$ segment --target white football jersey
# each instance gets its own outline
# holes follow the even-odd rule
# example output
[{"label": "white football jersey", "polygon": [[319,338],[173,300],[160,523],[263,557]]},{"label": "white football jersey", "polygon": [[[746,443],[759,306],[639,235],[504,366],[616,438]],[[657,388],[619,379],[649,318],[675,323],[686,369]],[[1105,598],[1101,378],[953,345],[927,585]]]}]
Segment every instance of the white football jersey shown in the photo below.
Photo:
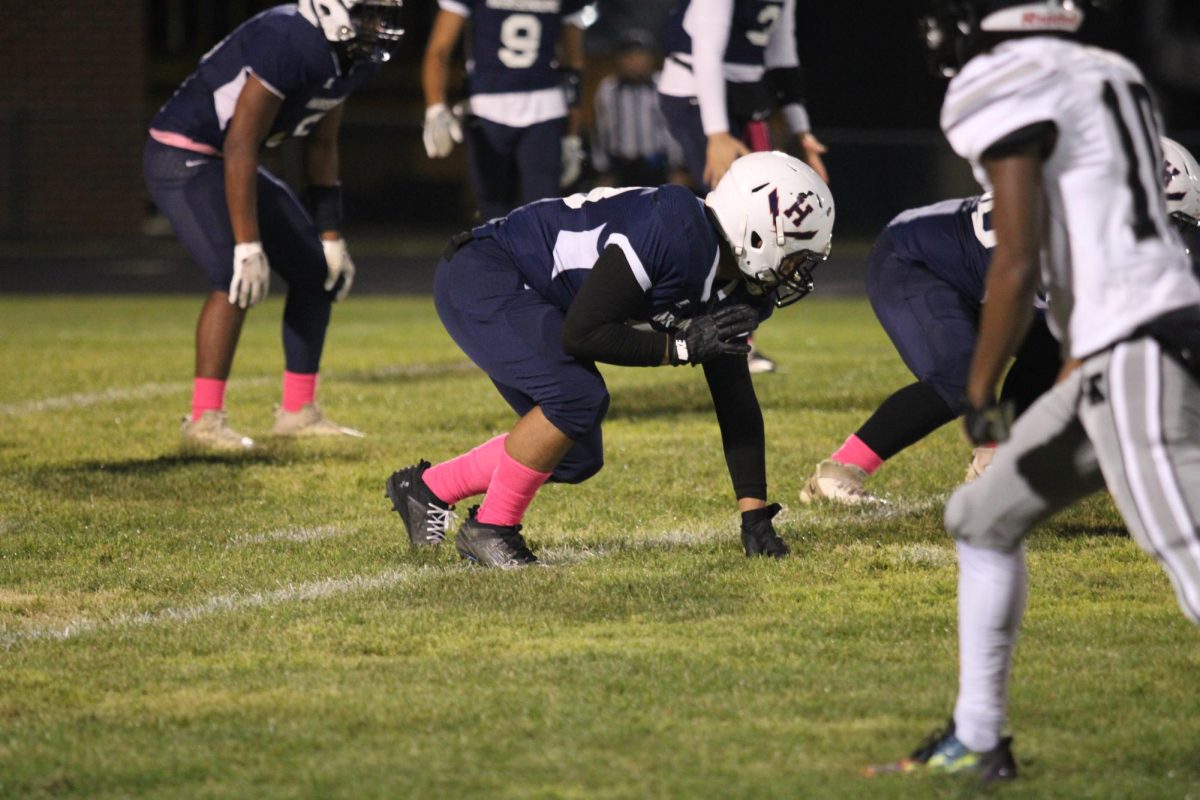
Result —
[{"label": "white football jersey", "polygon": [[1168,220],[1162,188],[1161,126],[1155,105],[1138,69],[1118,54],[1051,37],[1008,40],[987,53],[973,58],[951,82],[941,114],[941,126],[955,151],[971,162],[977,178],[989,190],[981,160],[990,147],[1010,134],[1037,123],[1052,122],[1058,130],[1056,146],[1043,165],[1048,216],[1042,260],[1042,279],[1049,296],[1052,329],[1062,342],[1064,353],[1077,358],[1091,355],[1129,336],[1141,324],[1169,310],[1200,303],[1200,285],[1192,275],[1184,247]]}]

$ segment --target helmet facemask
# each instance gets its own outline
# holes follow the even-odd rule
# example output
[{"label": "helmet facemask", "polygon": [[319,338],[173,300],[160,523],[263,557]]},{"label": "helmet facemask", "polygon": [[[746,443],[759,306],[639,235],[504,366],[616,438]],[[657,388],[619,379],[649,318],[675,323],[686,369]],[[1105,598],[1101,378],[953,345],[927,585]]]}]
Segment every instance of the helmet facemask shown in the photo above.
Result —
[{"label": "helmet facemask", "polygon": [[405,33],[402,23],[403,6],[399,0],[361,0],[350,7],[350,17],[355,33],[354,38],[344,43],[347,54],[352,60],[376,63],[386,63]]}]

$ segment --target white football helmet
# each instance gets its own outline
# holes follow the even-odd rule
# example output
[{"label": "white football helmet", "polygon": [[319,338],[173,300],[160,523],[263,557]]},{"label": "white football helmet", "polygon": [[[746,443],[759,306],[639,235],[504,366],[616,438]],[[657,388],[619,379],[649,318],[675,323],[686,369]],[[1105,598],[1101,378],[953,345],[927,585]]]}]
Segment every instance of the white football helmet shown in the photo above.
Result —
[{"label": "white football helmet", "polygon": [[1168,213],[1176,220],[1192,226],[1200,226],[1200,165],[1189,151],[1177,142],[1166,137],[1161,137],[1164,156],[1164,185]]},{"label": "white football helmet", "polygon": [[705,200],[724,238],[729,242],[741,272],[754,284],[776,289],[775,305],[784,306],[801,299],[813,289],[812,271],[830,252],[835,212],[831,194],[825,183],[809,166],[789,155],[776,151],[752,153],[737,159]]},{"label": "white football helmet", "polygon": [[403,36],[405,30],[400,26],[404,0],[298,0],[298,10],[309,22],[320,28],[330,43],[345,50],[346,55],[353,59],[382,63],[390,59],[392,51]]}]

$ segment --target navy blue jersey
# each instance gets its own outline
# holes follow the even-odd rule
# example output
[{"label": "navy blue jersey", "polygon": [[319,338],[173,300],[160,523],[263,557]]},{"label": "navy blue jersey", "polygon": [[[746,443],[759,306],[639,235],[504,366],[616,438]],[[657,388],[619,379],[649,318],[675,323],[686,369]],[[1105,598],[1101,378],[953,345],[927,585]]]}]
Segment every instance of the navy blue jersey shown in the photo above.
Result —
[{"label": "navy blue jersey", "polygon": [[974,304],[981,303],[985,290],[986,273],[991,260],[991,250],[995,245],[995,235],[991,222],[991,195],[951,200],[903,212],[889,223],[887,230],[893,241],[897,256],[908,261],[920,262],[941,279],[955,288],[965,299]]},{"label": "navy blue jersey", "polygon": [[[735,0],[728,41],[722,59],[724,63],[762,66],[765,62],[765,49],[772,33],[782,14],[783,0]],[[665,52],[692,54],[692,39],[683,26],[684,17],[692,0],[679,0],[669,13],[665,39]]]},{"label": "navy blue jersey", "polygon": [[534,202],[474,230],[476,236],[493,236],[511,257],[529,287],[566,312],[602,252],[608,245],[620,246],[647,298],[641,318],[669,328],[672,320],[690,318],[722,302],[752,301],[767,316],[772,303],[766,294],[753,299],[738,291],[731,298],[716,281],[719,235],[705,213],[703,203],[686,187],[671,185],[655,188],[597,189],[588,194]]},{"label": "navy blue jersey", "polygon": [[564,18],[578,13],[587,3],[583,0],[442,0],[440,7],[471,19],[471,31],[468,87],[470,95],[533,91],[557,86],[559,81],[555,68],[555,52]]},{"label": "navy blue jersey", "polygon": [[220,152],[227,128],[246,78],[251,72],[283,101],[265,144],[273,146],[290,136],[307,136],[313,125],[379,70],[379,64],[357,63],[346,74],[340,67],[335,53],[321,30],[302,17],[294,4],[273,7],[246,21],[209,52],[151,122],[151,129],[178,134]]}]

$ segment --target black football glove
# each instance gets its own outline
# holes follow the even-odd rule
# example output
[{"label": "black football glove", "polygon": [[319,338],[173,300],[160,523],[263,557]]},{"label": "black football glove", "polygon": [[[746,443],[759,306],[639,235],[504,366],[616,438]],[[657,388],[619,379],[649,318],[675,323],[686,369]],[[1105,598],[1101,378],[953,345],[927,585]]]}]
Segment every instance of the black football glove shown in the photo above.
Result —
[{"label": "black football glove", "polygon": [[787,556],[790,552],[789,548],[773,527],[772,520],[781,510],[780,504],[774,503],[763,508],[742,512],[741,537],[746,556],[766,556],[779,559]]},{"label": "black football glove", "polygon": [[686,327],[675,333],[671,342],[670,359],[672,365],[689,364],[695,365],[704,363],[724,354],[735,354],[744,355],[750,353],[750,346],[744,337],[757,328],[759,321],[758,312],[747,304],[736,304],[721,309],[711,314],[690,319]]},{"label": "black football glove", "polygon": [[993,401],[984,408],[969,407],[964,417],[964,433],[969,442],[976,447],[991,444],[998,444],[1005,441],[1010,437],[1014,416],[1014,404],[1008,400],[999,402]]}]

